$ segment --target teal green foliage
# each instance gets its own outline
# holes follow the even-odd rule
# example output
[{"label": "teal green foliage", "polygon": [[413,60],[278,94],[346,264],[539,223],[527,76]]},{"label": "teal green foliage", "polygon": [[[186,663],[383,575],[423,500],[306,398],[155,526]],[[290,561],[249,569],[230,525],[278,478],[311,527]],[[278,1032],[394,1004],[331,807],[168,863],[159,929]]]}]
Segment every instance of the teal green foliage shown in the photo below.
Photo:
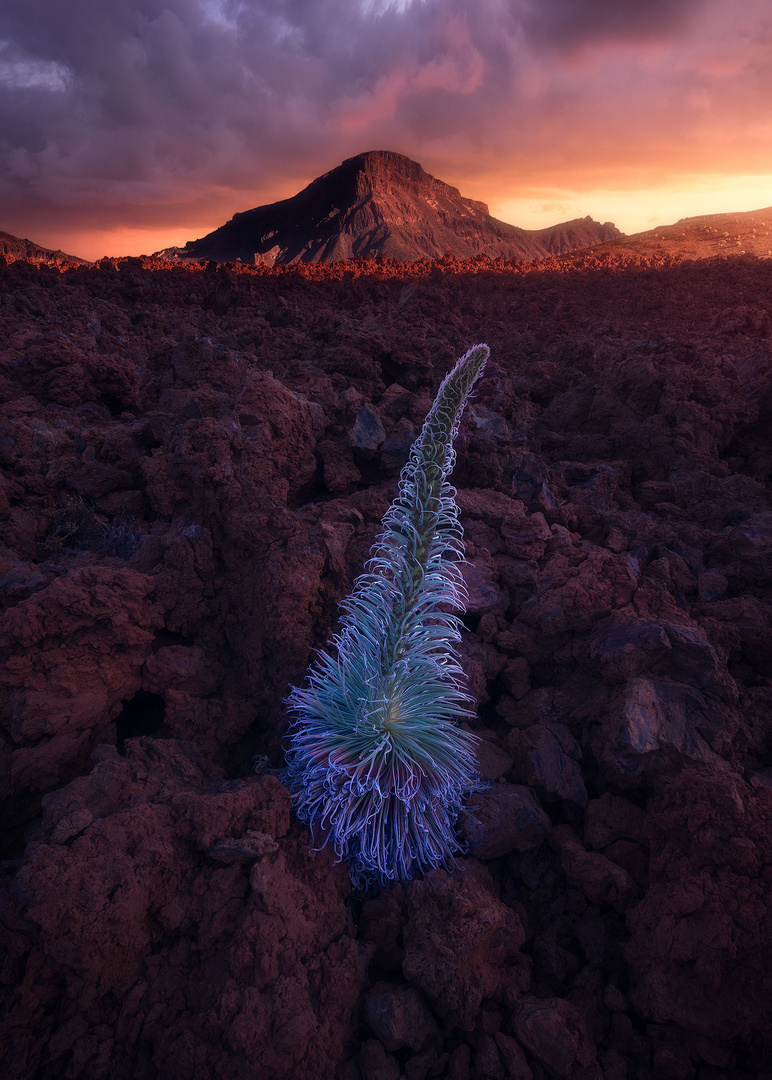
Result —
[{"label": "teal green foliage", "polygon": [[474,715],[453,643],[460,641],[461,619],[449,609],[464,611],[467,596],[460,569],[463,558],[462,536],[454,490],[447,481],[455,460],[453,445],[465,404],[490,355],[487,345],[476,345],[461,359],[443,381],[401,477],[398,494],[387,513],[364,573],[357,579],[351,596],[342,604],[342,631],[333,641],[334,655],[323,651],[310,670],[306,687],[293,689],[288,702],[295,718],[285,775],[300,819],[319,826],[340,857],[347,859],[353,883],[363,887],[408,879],[417,871],[450,864],[461,847],[454,827],[465,794],[480,789],[473,737],[457,723]]}]

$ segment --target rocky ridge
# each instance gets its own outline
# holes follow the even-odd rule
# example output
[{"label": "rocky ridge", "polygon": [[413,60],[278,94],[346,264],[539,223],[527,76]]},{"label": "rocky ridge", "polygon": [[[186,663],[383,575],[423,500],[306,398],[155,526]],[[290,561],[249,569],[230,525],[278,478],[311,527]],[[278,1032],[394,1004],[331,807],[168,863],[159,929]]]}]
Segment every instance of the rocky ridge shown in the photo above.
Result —
[{"label": "rocky ridge", "polygon": [[487,204],[462,197],[457,189],[427,174],[418,163],[393,152],[379,151],[360,154],[318,178],[293,198],[236,214],[229,222],[201,239],[156,253],[159,257],[240,262],[272,266],[302,262],[331,262],[361,256],[378,256],[405,261],[442,256],[447,250],[462,259],[478,254],[529,259],[599,243],[622,236],[610,222],[602,225],[587,217],[538,231],[525,231],[489,216]]},{"label": "rocky ridge", "polygon": [[6,261],[22,260],[34,263],[40,263],[62,267],[86,265],[87,261],[61,251],[44,248],[27,239],[22,239],[5,232],[0,232],[0,256]]},{"label": "rocky ridge", "polygon": [[684,218],[673,224],[610,240],[598,245],[592,240],[586,246],[591,247],[593,256],[635,254],[643,258],[676,257],[689,260],[742,255],[752,255],[762,258],[772,258],[772,207],[752,211],[709,215]]},{"label": "rocky ridge", "polygon": [[[73,269],[0,265],[0,648],[3,652],[0,775],[5,848],[0,879],[0,939],[3,951],[0,1056],[12,1080],[183,1076],[413,1080],[769,1080],[772,874],[772,380],[771,263],[750,256],[670,265],[659,255],[633,265],[586,256],[534,265],[441,261],[411,267],[361,262],[277,270],[157,265],[140,259]],[[365,898],[352,895],[346,871],[296,823],[278,773],[286,724],[283,699],[336,628],[337,605],[360,570],[441,376],[475,340],[488,341],[493,359],[460,429],[455,477],[465,534],[470,599],[461,659],[477,702],[480,770],[491,786],[471,800],[459,823],[469,848],[462,865]]]}]

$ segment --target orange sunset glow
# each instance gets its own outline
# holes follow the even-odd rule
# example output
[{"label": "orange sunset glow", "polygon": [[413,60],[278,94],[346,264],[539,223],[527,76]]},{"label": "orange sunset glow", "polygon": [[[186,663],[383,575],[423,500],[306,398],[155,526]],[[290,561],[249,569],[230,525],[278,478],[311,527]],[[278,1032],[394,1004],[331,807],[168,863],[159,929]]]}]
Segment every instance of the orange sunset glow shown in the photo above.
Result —
[{"label": "orange sunset glow", "polygon": [[388,149],[408,156],[468,197],[487,202],[493,216],[530,230],[588,214],[631,234],[699,214],[749,210],[772,205],[772,11],[765,0],[733,5],[726,0],[423,0],[317,0],[312,4],[273,3],[263,0],[134,0],[94,9],[84,0],[62,5],[52,0],[10,0],[0,13],[1,230],[90,259],[150,252],[204,235],[239,211],[292,196],[318,175],[365,150]]}]

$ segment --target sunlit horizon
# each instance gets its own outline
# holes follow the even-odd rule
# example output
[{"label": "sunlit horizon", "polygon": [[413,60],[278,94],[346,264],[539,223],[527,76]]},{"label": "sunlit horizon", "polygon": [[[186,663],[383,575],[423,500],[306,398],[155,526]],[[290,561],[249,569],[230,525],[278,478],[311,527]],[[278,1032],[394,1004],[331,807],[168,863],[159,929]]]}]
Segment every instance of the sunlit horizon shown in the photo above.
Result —
[{"label": "sunlit horizon", "polygon": [[531,231],[588,215],[629,235],[702,214],[735,213],[772,206],[772,11],[767,0],[680,0],[669,3],[594,3],[418,0],[314,0],[313,4],[278,4],[271,0],[191,0],[173,5],[129,1],[101,7],[98,20],[84,0],[67,5],[41,0],[34,5],[8,4],[0,14],[0,230],[87,258],[148,253],[206,235],[238,212],[293,196],[316,177],[364,150],[392,149],[419,162],[431,175],[488,204],[494,217]]},{"label": "sunlit horizon", "polygon": [[[442,176],[436,178],[458,186],[463,196],[486,202],[493,217],[526,230],[535,231],[588,215],[600,223],[611,222],[623,233],[629,236],[676,223],[681,219],[706,215],[741,213],[772,207],[772,174],[762,177],[744,176],[729,184],[725,178],[707,177],[695,179],[691,186],[683,183],[648,192],[624,191],[595,191],[577,193],[551,188],[514,196],[506,192],[486,192],[483,185],[455,183]],[[296,194],[300,187],[264,201],[243,202],[210,217],[172,228],[120,228],[84,231],[48,229],[36,232],[33,224],[23,237],[45,248],[57,249],[89,261],[96,261],[103,257],[127,257],[151,254],[162,249],[182,246],[211,232],[237,213]]]}]

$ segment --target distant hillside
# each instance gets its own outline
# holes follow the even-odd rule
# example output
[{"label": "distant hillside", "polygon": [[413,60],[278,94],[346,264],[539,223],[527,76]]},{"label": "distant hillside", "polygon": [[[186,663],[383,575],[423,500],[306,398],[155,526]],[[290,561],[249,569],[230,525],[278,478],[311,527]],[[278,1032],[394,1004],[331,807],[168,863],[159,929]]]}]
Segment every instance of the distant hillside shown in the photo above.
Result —
[{"label": "distant hillside", "polygon": [[706,215],[684,218],[673,224],[618,238],[600,245],[590,243],[595,254],[610,252],[648,256],[660,254],[694,259],[743,254],[772,258],[772,206],[764,209],[746,212]]},{"label": "distant hillside", "polygon": [[0,254],[10,261],[25,260],[39,263],[43,262],[58,266],[75,265],[87,265],[87,261],[65,253],[60,250],[53,250],[44,248],[27,239],[19,238],[5,232],[0,232]]},{"label": "distant hillside", "polygon": [[441,256],[448,250],[461,259],[483,254],[531,260],[622,237],[612,223],[599,224],[588,217],[536,231],[526,231],[491,217],[486,204],[465,198],[455,188],[428,175],[419,164],[397,153],[379,151],[360,154],[320,177],[294,197],[237,214],[223,226],[199,240],[157,253],[163,257],[279,265],[300,262],[330,262],[360,256],[382,256],[404,261]]}]

